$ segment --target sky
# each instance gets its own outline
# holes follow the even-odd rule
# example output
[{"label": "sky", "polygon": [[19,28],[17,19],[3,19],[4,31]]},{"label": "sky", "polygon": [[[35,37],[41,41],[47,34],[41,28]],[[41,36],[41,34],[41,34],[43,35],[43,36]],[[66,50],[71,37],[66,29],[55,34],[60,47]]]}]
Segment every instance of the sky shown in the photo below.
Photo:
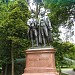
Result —
[{"label": "sky", "polygon": [[28,5],[29,10],[34,9],[34,11],[36,11],[36,7],[34,2],[33,4],[33,0],[29,0],[29,7]]},{"label": "sky", "polygon": [[[61,33],[60,33],[60,39],[62,39],[63,42],[70,41],[70,42],[75,44],[75,22],[74,22],[74,26],[72,26],[72,29],[71,32],[74,32],[74,35],[71,36],[70,38],[71,33],[66,31],[68,31],[68,29],[63,28],[62,26],[59,28],[59,31],[61,31]],[[68,37],[68,39],[65,38]],[[68,34],[66,35],[66,34]],[[69,36],[69,37],[68,36]]]}]

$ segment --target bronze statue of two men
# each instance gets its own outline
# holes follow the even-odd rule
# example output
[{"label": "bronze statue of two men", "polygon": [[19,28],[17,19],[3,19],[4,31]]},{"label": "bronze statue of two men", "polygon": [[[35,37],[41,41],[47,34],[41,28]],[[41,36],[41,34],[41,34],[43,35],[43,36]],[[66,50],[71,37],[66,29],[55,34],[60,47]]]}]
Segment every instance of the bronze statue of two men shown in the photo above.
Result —
[{"label": "bronze statue of two men", "polygon": [[28,33],[30,36],[29,36],[32,42],[32,47],[34,47],[36,41],[36,45],[38,48],[39,44],[40,44],[44,46],[44,47],[48,44],[49,45],[51,41],[52,43],[52,39],[51,30],[52,30],[51,23],[47,15],[45,15],[45,11],[43,10],[41,10],[40,12],[40,16],[37,21],[37,18],[36,20],[34,13],[31,14],[31,18],[27,21],[27,25],[29,26]]}]

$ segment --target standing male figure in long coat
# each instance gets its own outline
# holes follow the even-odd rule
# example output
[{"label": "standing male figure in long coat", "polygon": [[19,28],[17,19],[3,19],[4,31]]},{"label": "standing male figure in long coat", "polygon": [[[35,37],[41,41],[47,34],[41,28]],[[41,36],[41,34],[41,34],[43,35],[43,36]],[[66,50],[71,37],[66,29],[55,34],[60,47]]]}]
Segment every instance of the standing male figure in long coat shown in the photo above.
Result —
[{"label": "standing male figure in long coat", "polygon": [[44,43],[44,46],[46,46],[46,42],[50,43],[48,42],[52,41],[52,36],[50,30],[51,32],[52,26],[51,28],[51,23],[47,15],[45,15],[45,10],[41,9],[40,12],[39,25],[39,41],[40,43]]},{"label": "standing male figure in long coat", "polygon": [[36,41],[36,46],[38,46],[38,39],[37,26],[37,20],[34,18],[35,16],[33,12],[31,15],[31,17],[27,22],[28,27],[29,25],[28,33],[32,42],[32,48],[34,45],[34,41]]}]

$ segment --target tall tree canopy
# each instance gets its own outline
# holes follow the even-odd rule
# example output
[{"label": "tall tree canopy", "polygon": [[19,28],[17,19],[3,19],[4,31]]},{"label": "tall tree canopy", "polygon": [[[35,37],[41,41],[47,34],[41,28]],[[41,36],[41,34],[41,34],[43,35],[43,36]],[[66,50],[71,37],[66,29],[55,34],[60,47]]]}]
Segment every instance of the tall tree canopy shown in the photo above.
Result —
[{"label": "tall tree canopy", "polygon": [[53,33],[55,37],[59,37],[57,35],[59,31],[59,29],[58,31],[59,26],[64,25],[62,26],[66,26],[70,29],[72,25],[73,27],[73,22],[75,18],[75,1],[73,0],[63,0],[65,1],[61,0],[44,0],[44,4],[46,8],[46,9],[50,9],[51,13],[49,15],[52,25],[53,29]]},{"label": "tall tree canopy", "polygon": [[[29,18],[30,11],[29,13],[27,5],[25,1],[19,1],[19,0],[12,3],[14,4],[10,3],[12,4],[9,3],[8,7],[4,7],[6,8],[7,8],[7,10],[5,9],[3,9],[3,5],[1,8],[4,10],[1,10],[0,8],[1,12],[3,11],[2,15],[3,13],[4,15],[5,11],[7,12],[7,15],[5,16],[5,15],[1,16],[0,14],[1,18],[2,17],[0,21],[1,21],[0,24],[0,60],[5,63],[10,63],[8,62],[12,59],[10,59],[11,55],[11,49],[15,50],[14,51],[14,57],[22,57],[21,52],[22,54],[22,50],[26,49],[29,45],[29,41],[27,39],[27,28],[28,28],[26,23],[28,18]],[[6,17],[5,18],[4,17],[4,16]]]}]

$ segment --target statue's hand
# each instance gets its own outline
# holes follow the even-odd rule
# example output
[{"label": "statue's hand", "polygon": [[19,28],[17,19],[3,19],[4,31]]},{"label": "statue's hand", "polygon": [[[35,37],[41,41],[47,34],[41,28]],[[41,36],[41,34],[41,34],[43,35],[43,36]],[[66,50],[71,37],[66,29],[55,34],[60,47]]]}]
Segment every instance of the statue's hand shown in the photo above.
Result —
[{"label": "statue's hand", "polygon": [[52,31],[53,30],[52,27],[49,26],[48,29]]},{"label": "statue's hand", "polygon": [[50,28],[51,31],[54,29]]}]

